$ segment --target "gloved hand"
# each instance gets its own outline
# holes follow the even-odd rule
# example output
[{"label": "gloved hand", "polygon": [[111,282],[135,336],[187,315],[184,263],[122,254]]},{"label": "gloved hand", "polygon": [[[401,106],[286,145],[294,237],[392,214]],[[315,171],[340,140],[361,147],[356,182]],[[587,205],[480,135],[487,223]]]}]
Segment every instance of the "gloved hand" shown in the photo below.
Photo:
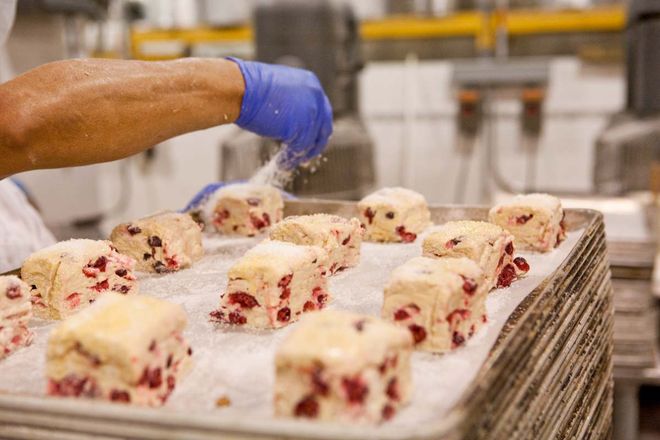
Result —
[{"label": "gloved hand", "polygon": [[293,169],[296,165],[309,160],[321,153],[325,147],[332,132],[332,109],[329,101],[323,90],[317,77],[309,71],[290,67],[245,61],[234,58],[228,58],[239,66],[245,81],[245,89],[240,114],[236,122],[238,126],[260,135],[281,141],[285,144],[283,152],[283,166],[288,169]]}]

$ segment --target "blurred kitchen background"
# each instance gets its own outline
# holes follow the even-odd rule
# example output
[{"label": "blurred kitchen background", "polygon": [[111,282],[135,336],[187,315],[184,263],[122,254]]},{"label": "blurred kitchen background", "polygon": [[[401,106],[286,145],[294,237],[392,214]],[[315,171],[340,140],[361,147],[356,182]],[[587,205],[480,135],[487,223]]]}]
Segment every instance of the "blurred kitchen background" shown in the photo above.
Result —
[{"label": "blurred kitchen background", "polygon": [[[16,22],[6,48],[9,62],[0,66],[2,81],[46,62],[71,57],[94,57],[161,60],[190,56],[217,57],[234,56],[306,67],[315,71],[328,92],[335,111],[335,132],[325,156],[301,171],[288,190],[302,196],[357,199],[376,187],[401,185],[422,192],[434,204],[488,204],[510,193],[540,191],[562,196],[565,206],[596,208],[605,212],[615,288],[616,439],[647,438],[660,438],[660,399],[656,386],[660,384],[657,348],[657,298],[653,293],[656,194],[660,189],[660,124],[660,0],[354,0],[350,1],[274,0],[19,0]],[[278,146],[227,125],[178,137],[137,156],[113,163],[77,168],[29,172],[18,176],[58,238],[104,236],[116,223],[165,209],[179,209],[208,182],[248,178]],[[135,129],[140,130],[140,115],[135,115]]]}]

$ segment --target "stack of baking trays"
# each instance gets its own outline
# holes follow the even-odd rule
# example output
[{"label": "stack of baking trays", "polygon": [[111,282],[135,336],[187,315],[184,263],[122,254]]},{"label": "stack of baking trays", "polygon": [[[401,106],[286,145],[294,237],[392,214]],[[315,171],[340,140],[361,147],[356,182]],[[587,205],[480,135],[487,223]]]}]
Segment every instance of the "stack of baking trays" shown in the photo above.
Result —
[{"label": "stack of baking trays", "polygon": [[[227,267],[260,239],[204,238],[206,256],[192,268],[168,275],[142,275],[140,281],[140,294],[148,294],[182,304],[188,313],[189,327],[186,337],[193,348],[193,370],[182,386],[177,388],[166,405],[157,409],[77,399],[45,397],[44,357],[49,324],[36,322],[34,344],[0,362],[0,438],[116,439],[121,438],[157,439],[274,438],[332,438],[355,439],[371,438],[498,439],[525,438],[606,438],[611,434],[613,322],[612,293],[602,217],[593,210],[566,210],[567,240],[548,254],[523,254],[532,268],[526,277],[509,287],[490,294],[487,300],[488,322],[465,346],[444,355],[415,353],[412,361],[414,390],[410,404],[390,421],[377,425],[358,425],[281,419],[273,416],[274,347],[279,345],[287,328],[276,332],[221,331],[208,322],[209,311],[216,307],[226,280]],[[419,243],[394,245],[363,243],[361,265],[334,276],[328,284],[335,298],[330,308],[349,308],[362,313],[379,314],[383,285],[394,267],[421,253]],[[287,202],[286,215],[317,213],[321,212],[349,216],[358,214],[354,203],[307,201]],[[485,220],[488,212],[485,208],[431,207],[432,219],[436,224],[463,219]]]},{"label": "stack of baking trays", "polygon": [[652,293],[652,285],[651,281],[655,254],[655,244],[648,242],[634,242],[608,241],[609,254],[612,271],[612,282],[614,293],[614,365],[618,368],[646,368],[655,366],[657,357],[658,335],[658,320],[656,300]]}]

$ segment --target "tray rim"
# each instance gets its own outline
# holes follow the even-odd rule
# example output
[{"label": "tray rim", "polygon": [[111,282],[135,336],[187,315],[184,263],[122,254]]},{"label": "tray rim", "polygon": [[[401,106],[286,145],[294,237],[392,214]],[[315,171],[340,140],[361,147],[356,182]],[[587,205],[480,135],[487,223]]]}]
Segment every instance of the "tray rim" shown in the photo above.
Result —
[{"label": "tray rim", "polygon": [[[530,297],[540,298],[556,276],[576,254],[588,233],[602,222],[602,212],[590,209],[565,209],[569,223],[575,215],[583,222],[578,226],[584,229],[575,246],[557,268],[547,277],[516,307],[507,320],[491,350],[488,358],[480,368],[474,380],[467,388],[455,406],[439,420],[415,428],[414,437],[406,437],[398,430],[394,433],[382,429],[374,430],[372,426],[343,425],[330,423],[319,423],[285,419],[256,424],[247,417],[232,420],[209,413],[199,414],[189,414],[164,408],[125,407],[105,402],[10,394],[0,391],[0,421],[4,415],[25,415],[33,422],[42,422],[39,426],[46,427],[69,425],[64,429],[73,429],[71,417],[83,417],[86,425],[98,426],[122,424],[122,429],[133,427],[138,430],[146,425],[152,429],[169,431],[191,429],[197,434],[204,435],[201,431],[208,432],[208,439],[221,434],[237,438],[276,437],[320,439],[341,437],[347,439],[378,438],[389,439],[412,438],[436,438],[449,435],[464,421],[470,397],[479,389],[478,385],[489,369],[506,348],[505,340],[515,335],[515,327],[527,318],[526,312],[536,304]],[[355,202],[315,199],[299,199],[285,202],[289,207],[340,206],[350,209],[355,207]],[[431,212],[462,210],[468,219],[473,219],[473,214],[484,215],[489,206],[441,205],[430,205]],[[81,426],[74,431],[90,433],[85,427]],[[108,433],[108,429],[96,432]]]}]

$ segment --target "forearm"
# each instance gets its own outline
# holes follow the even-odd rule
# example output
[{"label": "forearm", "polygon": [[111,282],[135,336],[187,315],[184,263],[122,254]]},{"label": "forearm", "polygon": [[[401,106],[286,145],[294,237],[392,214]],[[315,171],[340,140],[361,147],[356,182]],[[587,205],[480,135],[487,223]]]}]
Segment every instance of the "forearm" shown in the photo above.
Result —
[{"label": "forearm", "polygon": [[229,61],[217,59],[186,59],[166,62],[150,62],[107,60],[68,60],[44,65],[0,86],[0,177],[31,169],[63,167],[109,161],[132,155],[168,138],[187,132],[232,122],[238,117],[243,93],[243,78],[237,66]]}]

